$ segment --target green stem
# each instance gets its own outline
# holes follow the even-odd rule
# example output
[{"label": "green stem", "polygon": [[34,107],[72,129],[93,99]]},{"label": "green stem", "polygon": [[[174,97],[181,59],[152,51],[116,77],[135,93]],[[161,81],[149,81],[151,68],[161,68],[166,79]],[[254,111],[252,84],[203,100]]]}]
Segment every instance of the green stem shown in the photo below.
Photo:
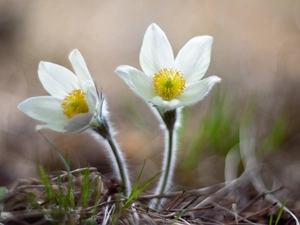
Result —
[{"label": "green stem", "polygon": [[[166,148],[167,152],[167,157],[165,156],[167,159],[166,164],[164,168],[161,180],[161,185],[159,185],[159,190],[156,194],[160,195],[164,193],[171,182],[173,174],[174,166],[174,159],[172,159],[172,157],[176,157],[173,153],[173,139],[174,129],[167,131],[168,139],[168,147]],[[159,207],[160,201],[156,201],[158,202],[155,205],[156,210]],[[170,172],[172,173],[170,176]],[[171,170],[172,168],[172,172]]]},{"label": "green stem", "polygon": [[114,156],[117,163],[118,172],[120,176],[122,183],[123,192],[126,197],[128,197],[130,193],[131,190],[129,178],[127,171],[127,167],[126,169],[125,166],[126,164],[124,159],[123,158],[122,154],[117,146],[113,137],[110,136],[106,139],[110,146],[112,151],[113,151]]},{"label": "green stem", "polygon": [[[176,150],[176,139],[175,134],[176,136],[177,126],[174,124],[178,121],[177,114],[180,113],[175,110],[166,111],[161,113],[158,109],[158,112],[166,126],[165,132],[166,138],[164,156],[162,168],[162,175],[159,182],[155,192],[156,195],[161,195],[165,193],[169,188],[170,187],[174,172],[175,168]],[[149,206],[148,207],[158,209],[161,203],[161,199],[156,199],[153,201],[151,201]]]},{"label": "green stem", "polygon": [[112,151],[109,151],[115,173],[121,181],[121,185],[122,191],[127,198],[130,194],[131,190],[131,185],[127,169],[127,165],[123,155],[114,138],[110,131],[110,125],[108,120],[103,118],[102,117],[101,123],[98,123],[99,126],[94,128],[95,131],[99,134],[105,139],[106,139]]}]

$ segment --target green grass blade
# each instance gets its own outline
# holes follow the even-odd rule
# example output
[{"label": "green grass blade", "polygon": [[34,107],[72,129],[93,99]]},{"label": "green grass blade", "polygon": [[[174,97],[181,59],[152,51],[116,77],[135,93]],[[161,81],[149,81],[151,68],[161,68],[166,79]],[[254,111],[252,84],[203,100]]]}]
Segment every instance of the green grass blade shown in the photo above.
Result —
[{"label": "green grass blade", "polygon": [[160,176],[161,173],[159,173],[157,174],[151,178],[146,182],[138,189],[135,189],[137,190],[131,192],[131,194],[128,199],[125,203],[123,207],[122,208],[123,210],[128,208],[132,201],[140,195],[144,190],[146,188],[159,176]]},{"label": "green grass blade", "polygon": [[97,188],[96,200],[97,202],[97,197],[100,193],[101,195],[102,186],[100,189],[95,186],[97,186],[98,182],[98,179],[95,179],[92,184],[90,181],[90,170],[88,169],[86,170],[85,171],[83,176],[82,189],[82,207],[85,208],[87,207],[88,201],[93,193],[95,189],[96,188]]},{"label": "green grass blade", "polygon": [[133,187],[129,197],[125,203],[123,207],[123,209],[126,209],[134,198],[134,196],[136,196],[135,194],[138,188],[142,174],[145,166],[146,160],[145,160],[142,168],[139,174],[138,178]]},{"label": "green grass blade", "polygon": [[[177,221],[178,221],[181,216],[185,214],[184,213],[187,211],[185,210],[182,211],[175,216],[174,220]],[[172,225],[175,223],[173,222],[170,224]]]},{"label": "green grass blade", "polygon": [[5,187],[0,187],[0,197],[6,194],[7,192],[8,194],[8,189]]},{"label": "green grass blade", "polygon": [[[97,212],[97,208],[98,202],[101,196],[102,189],[97,189],[97,194],[95,198],[95,200],[93,212],[91,217],[93,220]],[[97,182],[95,179],[95,187]]]},{"label": "green grass blade", "polygon": [[68,175],[68,186],[69,184],[68,193],[68,198],[70,202],[71,207],[73,208],[75,207],[75,203],[74,188],[73,186],[71,172],[69,164],[60,152],[47,138],[40,130],[39,132],[45,139],[49,144],[56,152],[59,156],[63,163],[67,171]]},{"label": "green grass blade", "polygon": [[39,131],[39,132],[46,140],[57,153],[61,159],[69,175],[70,175],[70,171],[71,173],[69,165],[65,159],[59,151],[47,138],[43,133]]},{"label": "green grass blade", "polygon": [[52,186],[51,182],[47,176],[45,172],[43,167],[40,165],[37,167],[39,168],[39,172],[41,177],[41,179],[45,187],[45,189],[46,195],[48,200],[52,200],[55,199],[56,195],[56,194]]},{"label": "green grass blade", "polygon": [[273,223],[273,215],[271,214],[269,222],[269,225],[272,225]]},{"label": "green grass blade", "polygon": [[135,192],[138,188],[141,178],[143,172],[146,162],[146,160],[145,160],[142,168],[139,174],[138,178],[133,187],[132,190],[131,194]]},{"label": "green grass blade", "polygon": [[183,214],[187,211],[185,210],[182,211],[178,214],[176,216],[174,219],[174,220],[178,220],[182,215],[185,215]]},{"label": "green grass blade", "polygon": [[280,219],[284,210],[284,209],[286,202],[285,200],[281,207],[276,219],[275,224],[276,225],[278,225]]},{"label": "green grass blade", "polygon": [[142,174],[143,173],[146,162],[146,160],[145,160],[142,168],[139,174],[138,178],[133,187],[130,195],[125,203],[122,208],[122,210],[124,210],[128,208],[133,200],[141,194],[144,190],[146,188],[153,182],[153,180],[157,178],[160,174],[161,173],[159,173],[153,177],[148,180],[147,182],[142,185],[143,186],[139,188],[138,189]]}]

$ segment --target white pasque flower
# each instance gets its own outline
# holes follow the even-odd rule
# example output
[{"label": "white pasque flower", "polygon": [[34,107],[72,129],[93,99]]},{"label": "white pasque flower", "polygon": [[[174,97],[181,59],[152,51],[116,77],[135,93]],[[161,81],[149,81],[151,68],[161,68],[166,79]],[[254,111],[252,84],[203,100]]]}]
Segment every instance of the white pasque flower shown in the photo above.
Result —
[{"label": "white pasque flower", "polygon": [[118,67],[115,72],[124,80],[137,95],[150,102],[154,105],[165,110],[170,110],[179,107],[193,104],[201,100],[209,91],[215,83],[220,82],[220,78],[216,76],[211,76],[205,79],[201,80],[208,68],[210,62],[211,50],[213,39],[211,36],[198,36],[191,39],[178,53],[175,59],[172,48],[164,32],[155,24],[151,24],[145,34],[140,53],[140,64],[143,72],[130,66],[124,65]]},{"label": "white pasque flower", "polygon": [[45,128],[60,132],[69,132],[77,130],[82,130],[90,126],[96,126],[100,108],[99,105],[102,104],[102,99],[99,99],[96,87],[87,67],[85,61],[80,52],[76,49],[70,53],[69,58],[76,74],[66,68],[50,62],[45,62],[41,61],[38,68],[38,76],[44,88],[51,96],[42,96],[30,98],[19,104],[18,108],[29,116],[37,120],[45,122],[46,124],[37,126],[37,130]]}]

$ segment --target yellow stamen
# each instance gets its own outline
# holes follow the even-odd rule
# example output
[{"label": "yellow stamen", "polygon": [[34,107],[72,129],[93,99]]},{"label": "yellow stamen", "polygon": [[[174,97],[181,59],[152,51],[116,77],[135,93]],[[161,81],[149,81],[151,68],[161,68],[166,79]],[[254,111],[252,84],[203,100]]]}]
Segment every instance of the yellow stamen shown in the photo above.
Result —
[{"label": "yellow stamen", "polygon": [[65,97],[62,103],[63,112],[69,119],[78,114],[85,113],[89,112],[89,108],[85,97],[86,94],[81,90],[79,89],[75,89],[77,90],[72,91],[69,95]]},{"label": "yellow stamen", "polygon": [[185,84],[186,82],[182,73],[176,70],[164,68],[154,75],[153,80],[154,87],[155,91],[156,94],[161,97],[165,100],[171,100],[178,96],[180,96],[183,92],[185,88]]}]

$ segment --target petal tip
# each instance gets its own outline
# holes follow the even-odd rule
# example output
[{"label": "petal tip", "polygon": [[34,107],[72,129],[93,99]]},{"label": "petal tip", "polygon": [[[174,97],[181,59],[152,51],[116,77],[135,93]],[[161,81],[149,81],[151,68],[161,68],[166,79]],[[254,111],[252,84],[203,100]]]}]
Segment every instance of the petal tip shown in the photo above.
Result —
[{"label": "petal tip", "polygon": [[156,23],[152,23],[152,25],[151,23],[149,27],[154,28],[155,26],[155,28],[159,27]]},{"label": "petal tip", "polygon": [[41,125],[37,125],[36,128],[37,131],[41,130],[42,128],[43,130],[43,126]]},{"label": "petal tip", "polygon": [[22,111],[22,103],[24,102],[20,103],[17,107],[18,110]]},{"label": "petal tip", "polygon": [[120,71],[123,66],[121,65],[117,67],[114,72],[116,73],[120,72]]},{"label": "petal tip", "polygon": [[217,83],[221,82],[222,79],[220,77],[216,76],[214,76],[215,80],[216,84]]},{"label": "petal tip", "polygon": [[71,51],[69,55],[69,59],[71,60],[72,58],[78,56],[76,55],[81,55],[80,51],[77,49],[75,49]]},{"label": "petal tip", "polygon": [[48,62],[44,61],[40,61],[38,67],[39,70],[40,68],[45,66]]},{"label": "petal tip", "polygon": [[40,61],[39,65],[38,66],[38,72],[42,70],[45,71],[50,70],[48,69],[52,67],[50,66],[57,65],[55,64],[50,62],[44,61]]},{"label": "petal tip", "polygon": [[151,23],[153,24],[150,24],[146,32],[147,34],[147,31],[152,30],[152,32],[161,31],[161,28],[155,23]]}]

